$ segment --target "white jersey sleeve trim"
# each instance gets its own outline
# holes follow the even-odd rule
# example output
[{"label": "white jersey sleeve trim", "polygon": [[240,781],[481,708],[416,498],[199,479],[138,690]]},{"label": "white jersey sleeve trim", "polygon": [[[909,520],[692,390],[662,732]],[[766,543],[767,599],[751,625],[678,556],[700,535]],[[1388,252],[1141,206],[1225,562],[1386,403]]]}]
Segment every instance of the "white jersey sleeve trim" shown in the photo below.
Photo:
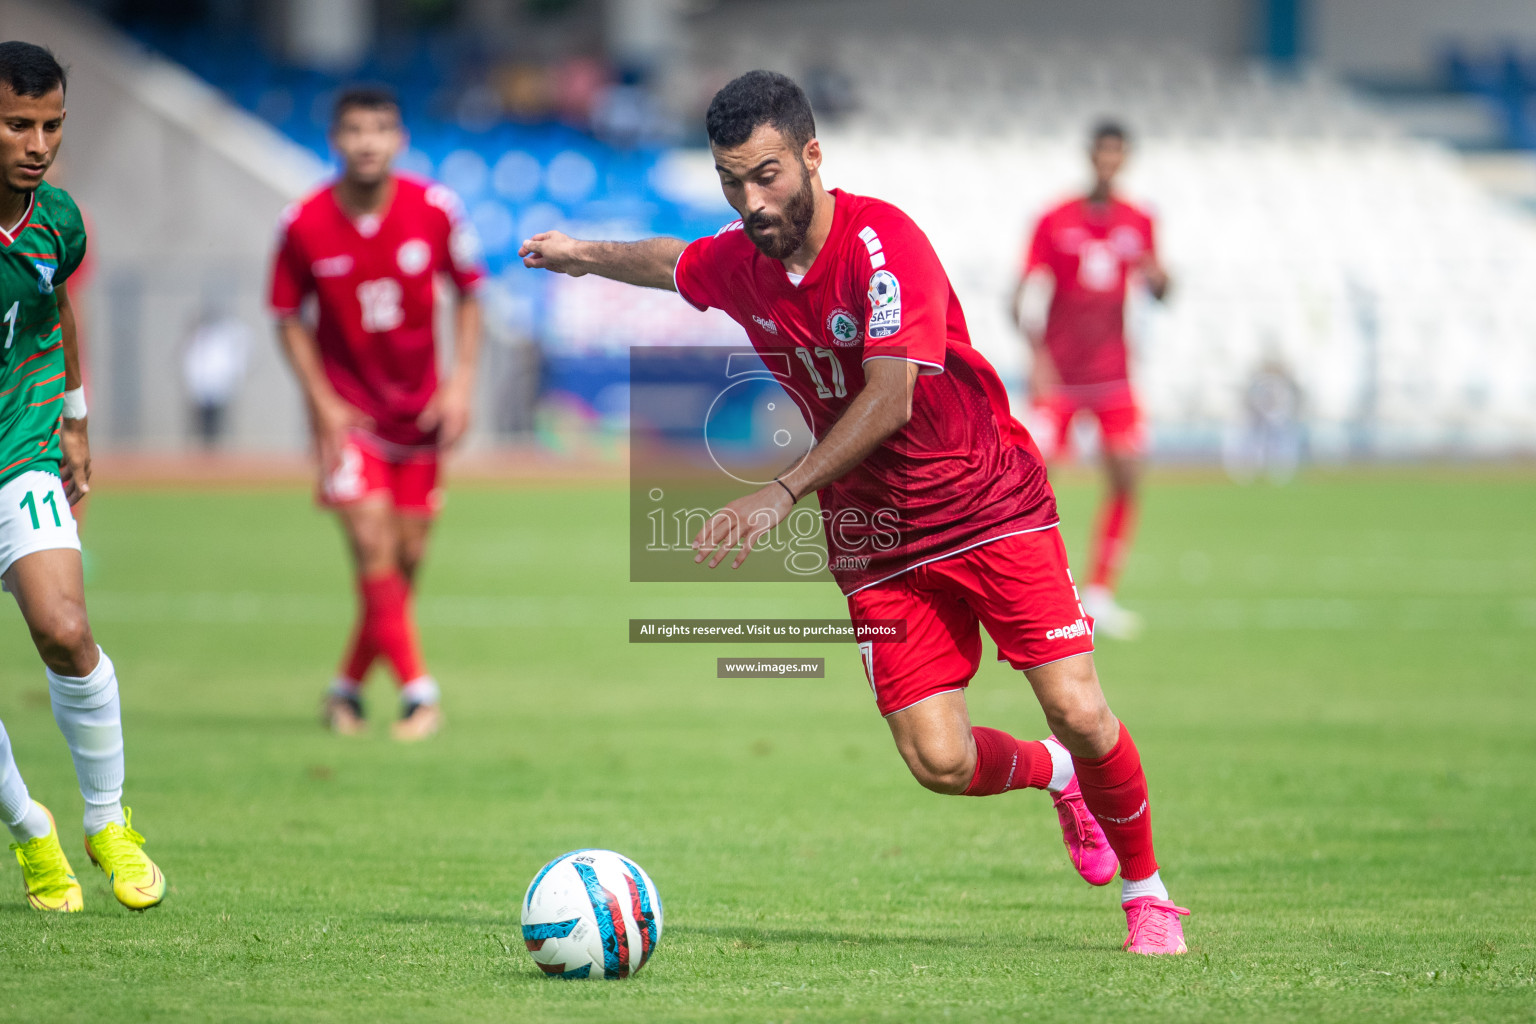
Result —
[{"label": "white jersey sleeve trim", "polygon": [[700,305],[694,302],[681,288],[678,276],[678,271],[682,261],[688,249],[695,243],[690,241],[674,263],[672,274],[674,291],[692,307],[702,312],[710,308],[706,305]]},{"label": "white jersey sleeve trim", "polygon": [[865,363],[878,359],[894,359],[914,363],[920,367],[919,373],[924,376],[941,374],[945,371],[943,365],[916,359],[907,356],[874,354],[866,356],[860,362]]}]

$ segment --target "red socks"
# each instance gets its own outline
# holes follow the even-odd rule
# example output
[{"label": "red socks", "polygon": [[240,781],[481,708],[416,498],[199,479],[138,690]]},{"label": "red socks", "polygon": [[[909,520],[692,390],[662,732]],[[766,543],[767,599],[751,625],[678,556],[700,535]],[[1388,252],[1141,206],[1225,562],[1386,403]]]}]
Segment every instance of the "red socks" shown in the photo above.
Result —
[{"label": "red socks", "polygon": [[1137,509],[1134,496],[1116,492],[1110,496],[1101,508],[1095,530],[1091,558],[1091,569],[1090,585],[1113,590],[1134,530]]},{"label": "red socks", "polygon": [[416,680],[424,674],[409,604],[410,587],[401,573],[392,569],[388,573],[360,579],[361,619],[343,671],[344,677],[360,682],[375,658],[381,654],[391,662],[401,686]]},{"label": "red socks", "polygon": [[1077,778],[1085,804],[1103,830],[1110,845],[1120,860],[1122,879],[1134,881],[1151,877],[1158,869],[1153,850],[1147,786],[1138,751],[1128,731],[1122,724],[1116,746],[1104,757],[1093,760],[1073,758]]},{"label": "red socks", "polygon": [[358,623],[340,674],[341,678],[357,685],[361,684],[379,653],[378,647],[373,638],[365,608],[360,607]]},{"label": "red socks", "polygon": [[973,727],[972,732],[977,751],[977,763],[974,775],[963,795],[976,796],[996,795],[1013,789],[1032,788],[1045,789],[1052,778],[1052,759],[1044,743],[1040,741],[1021,741],[1002,731],[983,727]]}]

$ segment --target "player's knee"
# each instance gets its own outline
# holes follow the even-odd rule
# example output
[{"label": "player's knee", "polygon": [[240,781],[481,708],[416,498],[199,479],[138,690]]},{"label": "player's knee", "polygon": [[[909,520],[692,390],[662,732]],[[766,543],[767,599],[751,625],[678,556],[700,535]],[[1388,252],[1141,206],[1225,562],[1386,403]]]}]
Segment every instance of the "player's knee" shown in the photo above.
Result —
[{"label": "player's knee", "polygon": [[1112,458],[1109,463],[1108,476],[1109,489],[1116,495],[1125,497],[1134,496],[1139,487],[1139,468],[1132,456],[1127,455]]},{"label": "player's knee", "polygon": [[95,646],[84,606],[72,605],[57,609],[35,625],[33,635],[36,646],[45,663],[57,672],[67,675],[82,675],[89,671],[88,663],[94,659]]},{"label": "player's knee", "polygon": [[903,754],[914,778],[924,787],[934,792],[953,795],[963,793],[969,785],[975,770],[975,751],[965,744],[923,744]]},{"label": "player's knee", "polygon": [[1053,734],[1076,756],[1096,757],[1101,756],[1113,747],[1119,724],[1101,696],[1090,697],[1084,696],[1061,700],[1046,710],[1046,717]]},{"label": "player's knee", "polygon": [[356,560],[365,575],[373,575],[385,572],[397,567],[396,546],[386,530],[365,530],[356,532],[352,539]]},{"label": "player's knee", "polygon": [[401,545],[398,552],[399,569],[408,580],[413,580],[424,556],[424,545],[407,542]]}]

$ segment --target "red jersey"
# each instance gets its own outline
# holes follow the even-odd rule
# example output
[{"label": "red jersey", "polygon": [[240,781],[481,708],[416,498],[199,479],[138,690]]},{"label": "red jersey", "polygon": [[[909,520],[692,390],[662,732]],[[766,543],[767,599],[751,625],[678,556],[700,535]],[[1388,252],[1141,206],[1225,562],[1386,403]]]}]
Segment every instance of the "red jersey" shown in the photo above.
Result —
[{"label": "red jersey", "polygon": [[1053,526],[1058,518],[1040,456],[1026,430],[1010,415],[1005,391],[994,369],[971,345],[961,306],[928,239],[909,217],[889,203],[834,190],[835,212],[827,241],[798,287],[781,262],[760,254],[737,222],[686,247],[675,270],[678,292],[697,308],[719,307],[744,327],[759,354],[780,353],[791,374],[784,386],[797,394],[817,439],[823,438],[865,384],[864,363],[870,359],[899,358],[920,364],[911,420],[845,476],[818,492],[833,575],[847,595],[915,567],[1009,535]]},{"label": "red jersey", "polygon": [[1144,256],[1155,254],[1152,218],[1138,208],[1115,197],[1107,205],[1091,204],[1085,198],[1068,201],[1047,212],[1037,225],[1025,259],[1024,275],[1040,267],[1049,270],[1055,282],[1043,340],[1064,385],[1088,385],[1129,379],[1124,317],[1128,277]]},{"label": "red jersey", "polygon": [[434,331],[434,279],[446,274],[462,295],[484,277],[478,240],[463,216],[460,201],[445,186],[397,175],[393,199],[383,215],[352,220],[338,203],[330,185],[284,211],[271,284],[271,307],[280,316],[295,316],[310,293],[318,298],[317,342],[326,376],[340,397],[373,419],[376,437],[394,445],[417,446],[435,444],[435,434],[420,431],[415,422],[438,386]]}]

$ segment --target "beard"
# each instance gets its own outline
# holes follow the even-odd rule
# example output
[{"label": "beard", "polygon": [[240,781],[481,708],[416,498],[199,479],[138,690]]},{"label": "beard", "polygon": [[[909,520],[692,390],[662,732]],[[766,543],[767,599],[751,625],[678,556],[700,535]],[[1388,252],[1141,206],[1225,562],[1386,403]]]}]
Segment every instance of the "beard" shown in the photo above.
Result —
[{"label": "beard", "polygon": [[[801,248],[808,234],[814,215],[814,191],[808,171],[803,171],[801,186],[786,203],[780,216],[754,214],[744,219],[744,230],[756,248],[765,256],[779,260],[786,259]],[[761,233],[765,229],[775,229],[775,235],[766,237]]]}]

